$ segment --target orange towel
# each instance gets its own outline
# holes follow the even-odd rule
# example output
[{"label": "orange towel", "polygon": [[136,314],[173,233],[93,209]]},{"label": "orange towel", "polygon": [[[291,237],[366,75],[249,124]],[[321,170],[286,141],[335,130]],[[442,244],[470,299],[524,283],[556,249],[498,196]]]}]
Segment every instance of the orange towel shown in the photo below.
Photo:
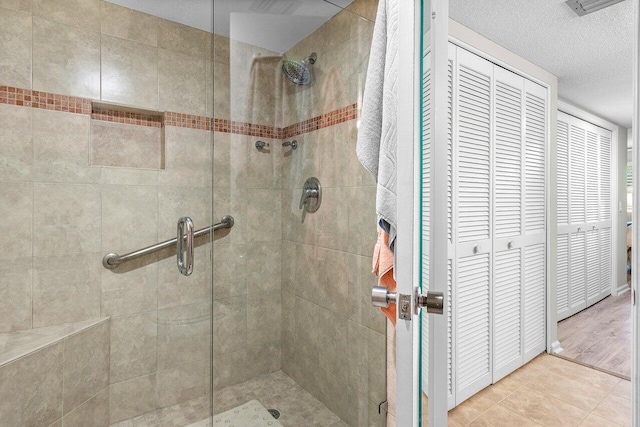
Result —
[{"label": "orange towel", "polygon": [[[396,288],[396,282],[393,275],[394,256],[389,247],[389,235],[378,224],[378,239],[374,249],[373,260],[373,273],[377,275],[378,279],[378,285],[387,287],[390,292],[395,292]],[[384,315],[392,322],[395,327],[396,323],[396,304],[392,303],[386,308],[381,308]]]}]

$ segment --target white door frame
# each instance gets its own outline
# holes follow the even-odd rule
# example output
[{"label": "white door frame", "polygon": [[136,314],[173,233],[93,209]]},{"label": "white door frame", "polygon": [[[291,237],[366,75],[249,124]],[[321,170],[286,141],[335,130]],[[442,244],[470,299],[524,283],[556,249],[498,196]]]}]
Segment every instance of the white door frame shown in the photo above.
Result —
[{"label": "white door frame", "polygon": [[[415,167],[405,167],[409,165],[416,165],[415,148],[419,139],[418,118],[419,120],[418,97],[420,87],[415,79],[420,75],[417,61],[419,45],[419,20],[420,0],[410,0],[399,6],[398,51],[397,161],[397,238],[395,246],[395,271],[398,294],[413,295],[413,290],[417,282],[418,248],[419,242],[414,235],[418,230],[414,222],[420,219],[416,212],[417,208],[415,186],[419,176]],[[396,400],[397,404],[396,421],[398,426],[419,426],[419,355],[420,343],[418,333],[419,325],[418,316],[408,321],[397,319],[396,334]]]},{"label": "white door frame", "polygon": [[[421,0],[402,1],[399,8],[398,97],[397,189],[398,193],[398,240],[396,248],[397,291],[413,296],[413,288],[418,282],[416,256],[419,252],[415,234],[419,219],[416,211],[419,200],[419,183],[416,166],[419,135],[418,124],[419,108],[417,100],[420,89],[419,60],[422,54],[419,50],[420,8]],[[398,320],[397,335],[397,426],[419,426],[419,418],[419,322]],[[432,183],[447,176],[440,169],[446,166],[446,161],[438,162],[437,141],[446,141],[446,117],[438,117],[437,111],[446,111],[446,92],[437,92],[438,87],[446,87],[446,58],[448,35],[448,0],[431,0],[432,19],[430,32],[432,51],[432,73],[434,77],[432,110],[436,112],[432,125]],[[440,396],[435,390],[446,389],[446,380],[445,370],[437,371],[436,366],[445,366],[447,355],[445,345],[431,346],[429,350],[430,367],[429,378],[429,427],[443,427],[447,425],[446,392]],[[635,302],[638,289],[638,274],[632,275],[633,306],[632,347],[632,425],[639,425],[640,387],[639,363],[640,341],[640,305]],[[637,130],[640,123],[640,86],[638,82],[640,65],[640,0],[634,0],[634,30],[633,129]],[[640,165],[639,132],[633,131],[633,138],[633,199],[633,224],[640,224]],[[443,198],[442,191],[432,191],[432,206],[431,219],[432,229],[444,231],[446,240],[446,202],[437,203]],[[440,260],[440,266],[446,266],[446,261],[435,259],[438,254],[446,256],[446,251],[430,251],[433,255],[430,282],[432,291],[446,291],[446,269],[437,268]],[[430,343],[446,341],[446,317],[433,315],[430,325]],[[633,229],[633,247],[640,247],[640,234],[637,225]],[[640,271],[640,259],[638,251],[633,251],[633,271]],[[446,188],[444,184],[432,186],[432,190]],[[431,248],[441,239],[431,238]],[[551,271],[548,278],[552,280],[555,276]],[[445,57],[439,61],[438,51]],[[550,304],[549,309],[553,310],[555,304]],[[441,221],[445,226],[437,227]],[[443,84],[438,86],[440,78]]]},{"label": "white door frame", "polygon": [[[411,295],[413,307],[414,290],[420,282],[419,260],[420,248],[420,203],[421,205],[419,163],[421,157],[420,136],[421,60],[422,0],[399,0],[398,55],[397,170],[398,230],[395,250],[397,293]],[[436,256],[431,258],[430,279],[430,291],[447,293],[447,250],[434,251],[436,241],[446,248],[447,211],[446,176],[447,94],[448,0],[430,0],[431,12],[424,15],[432,18],[430,23],[432,52],[437,51],[432,57],[432,111],[437,112],[432,117],[432,152],[431,224],[437,235],[432,234],[429,251]],[[396,342],[396,377],[397,409],[396,420],[398,426],[421,426],[420,365],[420,317],[414,315],[410,321],[397,319]],[[429,329],[430,338],[429,359],[429,383],[429,427],[445,427],[447,423],[447,345],[433,345],[447,342],[447,316],[430,316]]]},{"label": "white door frame", "polygon": [[[633,18],[634,22],[633,99],[632,135],[633,141],[632,145],[633,149],[633,207],[632,217],[634,225],[632,229],[632,243],[634,248],[640,247],[640,234],[638,228],[640,221],[640,180],[640,172],[638,168],[640,164],[640,150],[638,149],[640,141],[638,129],[640,122],[640,86],[639,82],[640,58],[640,0],[634,0]],[[637,427],[640,423],[639,413],[640,401],[640,378],[638,366],[640,360],[638,356],[640,351],[640,328],[638,324],[640,320],[640,307],[637,302],[638,288],[638,272],[640,268],[640,258],[637,250],[632,250],[632,299],[633,303],[632,310],[633,314],[632,323],[632,370],[631,374],[632,388],[632,425]]]}]

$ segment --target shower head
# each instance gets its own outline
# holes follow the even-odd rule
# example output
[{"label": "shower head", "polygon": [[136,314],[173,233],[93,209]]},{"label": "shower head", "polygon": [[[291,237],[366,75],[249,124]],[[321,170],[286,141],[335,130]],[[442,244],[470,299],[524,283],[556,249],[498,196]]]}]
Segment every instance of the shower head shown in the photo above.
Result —
[{"label": "shower head", "polygon": [[294,83],[300,85],[308,85],[311,81],[311,70],[310,65],[313,65],[317,59],[317,54],[314,52],[301,61],[297,61],[285,58],[282,67],[283,72],[288,79]]}]

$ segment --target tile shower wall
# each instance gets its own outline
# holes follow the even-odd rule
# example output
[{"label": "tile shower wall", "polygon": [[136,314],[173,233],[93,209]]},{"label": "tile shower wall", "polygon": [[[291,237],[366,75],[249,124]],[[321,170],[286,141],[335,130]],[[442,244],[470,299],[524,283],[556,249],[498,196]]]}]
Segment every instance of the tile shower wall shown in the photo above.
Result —
[{"label": "tile shower wall", "polygon": [[[282,326],[282,368],[300,384],[351,425],[385,425],[385,417],[377,414],[378,404],[386,399],[386,358],[385,317],[370,305],[370,289],[376,280],[371,271],[371,255],[376,239],[375,182],[355,157],[358,120],[348,121],[294,136],[300,147],[285,158],[282,169]],[[349,12],[341,12],[285,54],[293,58],[301,58],[315,51],[319,57],[314,66],[314,83],[309,86],[297,86],[285,81],[283,89],[283,122],[286,126],[354,104],[360,107],[373,28],[373,23]],[[305,214],[298,207],[302,184],[309,176],[316,176],[323,185],[322,207],[315,214]],[[365,11],[371,8],[373,2],[362,2],[352,5]]]},{"label": "tile shower wall", "polygon": [[[212,137],[209,131],[165,125],[163,146],[158,145],[158,128],[144,127],[121,123],[94,122],[86,109],[64,113],[64,101],[51,99],[51,105],[36,103],[36,92],[18,102],[0,103],[0,212],[5,218],[0,228],[0,333],[111,316],[108,401],[110,423],[205,394],[208,387],[211,287],[210,247],[205,240],[196,250],[196,270],[188,279],[180,276],[170,253],[160,253],[108,272],[100,262],[104,253],[130,251],[174,236],[177,217],[190,215],[198,229],[211,222],[211,185]],[[97,0],[0,1],[0,85],[162,111],[212,116],[211,94],[211,34]],[[126,148],[110,145],[108,135],[117,135],[131,140]]]}]

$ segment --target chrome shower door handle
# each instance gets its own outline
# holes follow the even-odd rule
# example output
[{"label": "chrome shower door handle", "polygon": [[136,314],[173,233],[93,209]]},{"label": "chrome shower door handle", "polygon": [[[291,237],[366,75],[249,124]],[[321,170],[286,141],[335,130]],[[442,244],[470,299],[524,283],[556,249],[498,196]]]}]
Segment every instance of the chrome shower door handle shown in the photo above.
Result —
[{"label": "chrome shower door handle", "polygon": [[[193,271],[194,259],[193,251],[194,241],[194,228],[192,219],[189,217],[182,217],[178,220],[177,227],[177,264],[179,272],[184,275],[187,276],[191,275]],[[186,239],[186,251],[184,247]],[[185,259],[185,250],[186,252],[186,262]]]}]

